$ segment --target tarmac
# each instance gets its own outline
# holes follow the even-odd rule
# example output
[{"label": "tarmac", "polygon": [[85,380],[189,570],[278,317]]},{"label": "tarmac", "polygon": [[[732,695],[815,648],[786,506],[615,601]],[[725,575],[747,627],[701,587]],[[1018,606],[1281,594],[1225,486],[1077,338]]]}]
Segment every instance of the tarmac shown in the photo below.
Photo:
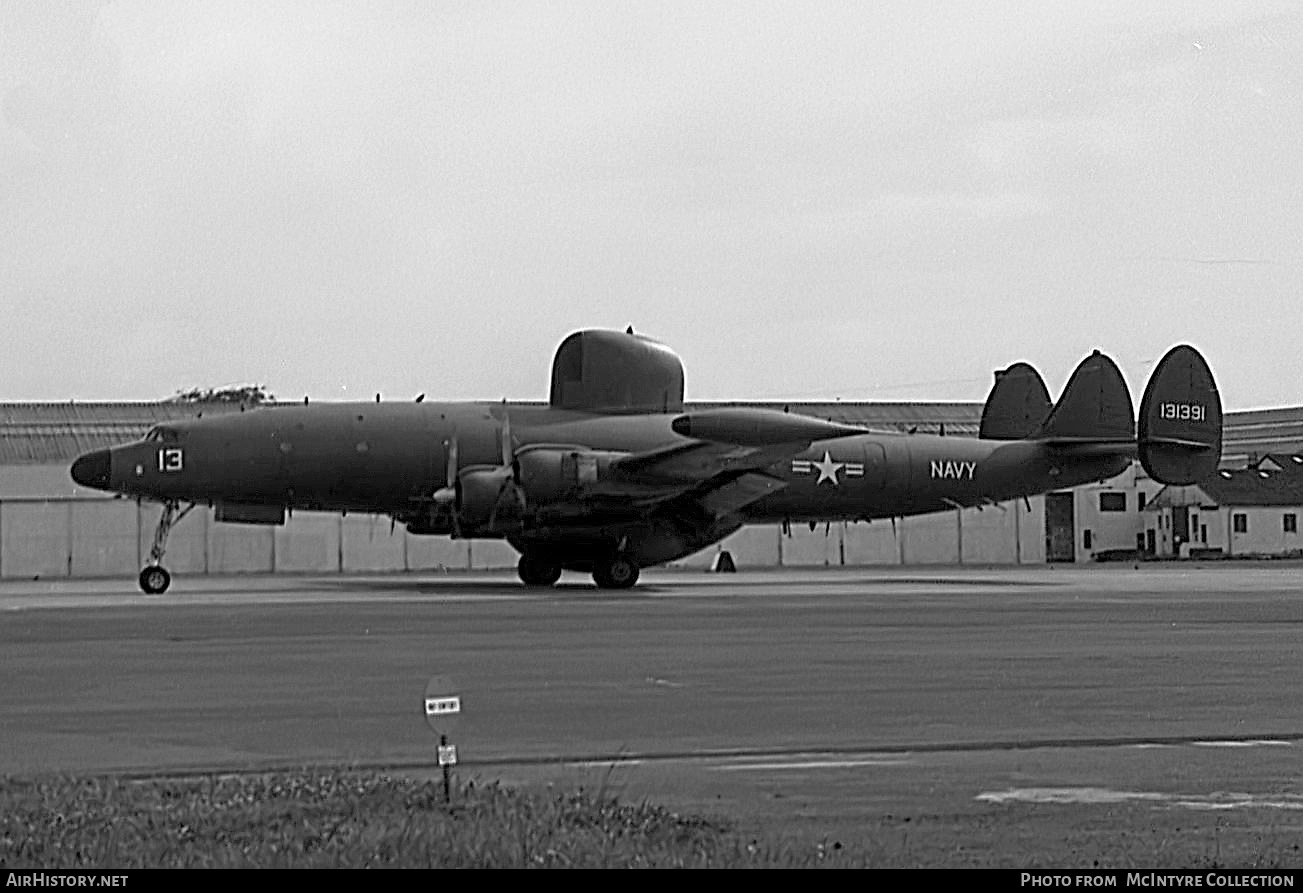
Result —
[{"label": "tarmac", "polygon": [[940,816],[983,822],[1018,804],[1053,804],[1059,809],[1115,804],[1197,812],[1253,810],[1289,818],[1303,807],[1297,769],[1303,745],[1303,567],[1296,563],[1207,562],[1085,567],[913,568],[746,571],[730,575],[651,569],[633,591],[610,592],[568,574],[554,590],[525,589],[510,574],[179,578],[163,596],[143,596],[133,580],[5,581],[0,587],[0,773],[111,772],[143,776],[246,771],[324,763],[434,774],[436,735],[422,709],[428,681],[438,675],[460,699],[461,713],[435,721],[459,751],[458,775],[512,784],[581,786],[816,835]]}]

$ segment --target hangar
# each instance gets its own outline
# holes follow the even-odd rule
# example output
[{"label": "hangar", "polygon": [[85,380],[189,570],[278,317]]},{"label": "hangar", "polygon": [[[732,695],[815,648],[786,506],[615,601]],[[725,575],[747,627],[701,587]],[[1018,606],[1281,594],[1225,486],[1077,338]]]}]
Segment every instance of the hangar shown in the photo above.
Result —
[{"label": "hangar", "polygon": [[[1291,547],[1291,540],[1236,539],[1234,513],[1243,514],[1252,538],[1269,525],[1258,514],[1276,507],[1231,501],[1216,482],[1197,496],[1165,491],[1135,464],[1117,478],[1068,491],[996,505],[887,522],[834,524],[809,527],[752,526],[677,564],[706,568],[726,549],[739,566],[883,565],[888,564],[1009,564],[1088,560],[1139,550],[1162,556],[1191,553],[1161,537],[1181,498],[1224,509],[1230,531],[1222,548],[1228,554]],[[78,487],[68,476],[69,463],[81,453],[138,438],[156,423],[210,413],[242,411],[238,404],[162,402],[0,404],[0,578],[134,576],[149,550],[159,509]],[[281,527],[217,524],[206,508],[176,527],[169,545],[172,567],[186,573],[399,571],[458,570],[515,566],[516,554],[506,543],[412,536],[385,517],[297,514]],[[1303,407],[1226,413],[1221,479],[1237,483],[1251,473],[1266,491],[1287,478],[1272,465],[1288,470],[1303,451]],[[881,430],[976,437],[983,404],[963,402],[697,403],[693,409],[743,405],[778,408]]]}]

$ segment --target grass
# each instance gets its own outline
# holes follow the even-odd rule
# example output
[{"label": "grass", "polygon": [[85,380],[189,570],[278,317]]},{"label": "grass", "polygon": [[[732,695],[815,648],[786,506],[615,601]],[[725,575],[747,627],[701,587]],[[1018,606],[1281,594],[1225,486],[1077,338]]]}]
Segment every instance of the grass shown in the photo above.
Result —
[{"label": "grass", "polygon": [[467,782],[454,791],[452,805],[443,802],[442,784],[358,771],[325,769],[303,772],[138,781],[112,777],[50,777],[0,780],[0,868],[65,869],[243,867],[805,867],[858,864],[835,844],[794,845],[750,840],[722,820],[680,815],[649,804],[625,805],[601,792],[522,792],[497,785]]},{"label": "grass", "polygon": [[780,824],[778,832],[742,828],[730,819],[677,813],[649,803],[625,803],[601,790],[516,789],[472,780],[455,788],[451,805],[444,803],[442,784],[370,771],[323,768],[290,772],[137,780],[117,776],[0,778],[0,868],[97,869],[231,867],[461,867],[492,868],[549,867],[746,867],[1297,868],[1303,865],[1303,827],[1269,810],[1204,813],[1139,804],[1107,805],[1024,804],[950,813],[864,816],[844,826]]}]

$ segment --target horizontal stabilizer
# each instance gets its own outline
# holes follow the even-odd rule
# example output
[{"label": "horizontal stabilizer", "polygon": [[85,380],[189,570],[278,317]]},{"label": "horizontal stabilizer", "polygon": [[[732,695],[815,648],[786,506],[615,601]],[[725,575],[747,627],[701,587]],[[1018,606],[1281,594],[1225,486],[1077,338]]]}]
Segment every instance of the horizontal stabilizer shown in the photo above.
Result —
[{"label": "horizontal stabilizer", "polygon": [[1185,485],[1196,483],[1214,472],[1220,459],[1222,436],[1222,409],[1219,393],[1210,369],[1200,353],[1189,345],[1180,345],[1171,349],[1159,363],[1151,377],[1141,401],[1138,435],[1138,452],[1142,465],[1151,478],[1166,484]]},{"label": "horizontal stabilizer", "polygon": [[1113,442],[1133,442],[1136,430],[1133,404],[1126,383],[1115,363],[1098,350],[1080,363],[1048,417],[1033,436],[1039,440],[1070,443]]},{"label": "horizontal stabilizer", "polygon": [[1046,385],[1038,372],[1029,364],[1020,362],[995,373],[995,383],[984,405],[979,432],[980,439],[995,440],[1018,440],[1030,437],[1045,423],[1053,408]]},{"label": "horizontal stabilizer", "polygon": [[672,430],[680,435],[710,441],[751,446],[762,446],[793,443],[807,443],[817,440],[866,433],[863,429],[802,415],[757,408],[725,408],[694,412],[679,416],[671,423]]}]

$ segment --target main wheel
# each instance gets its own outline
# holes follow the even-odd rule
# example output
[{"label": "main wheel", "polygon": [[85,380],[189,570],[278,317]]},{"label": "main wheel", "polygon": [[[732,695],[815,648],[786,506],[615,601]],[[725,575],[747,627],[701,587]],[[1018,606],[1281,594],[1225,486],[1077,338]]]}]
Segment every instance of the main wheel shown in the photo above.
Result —
[{"label": "main wheel", "polygon": [[170,584],[170,573],[160,565],[152,565],[144,568],[141,572],[139,578],[139,586],[146,594],[160,594],[166,591]]},{"label": "main wheel", "polygon": [[520,557],[518,564],[518,574],[524,585],[543,587],[554,585],[560,578],[562,571],[561,565],[544,554],[527,552]]},{"label": "main wheel", "polygon": [[622,555],[616,555],[605,559],[600,559],[594,564],[593,577],[598,587],[605,589],[624,589],[632,587],[637,582],[639,575],[638,565],[629,557]]}]

